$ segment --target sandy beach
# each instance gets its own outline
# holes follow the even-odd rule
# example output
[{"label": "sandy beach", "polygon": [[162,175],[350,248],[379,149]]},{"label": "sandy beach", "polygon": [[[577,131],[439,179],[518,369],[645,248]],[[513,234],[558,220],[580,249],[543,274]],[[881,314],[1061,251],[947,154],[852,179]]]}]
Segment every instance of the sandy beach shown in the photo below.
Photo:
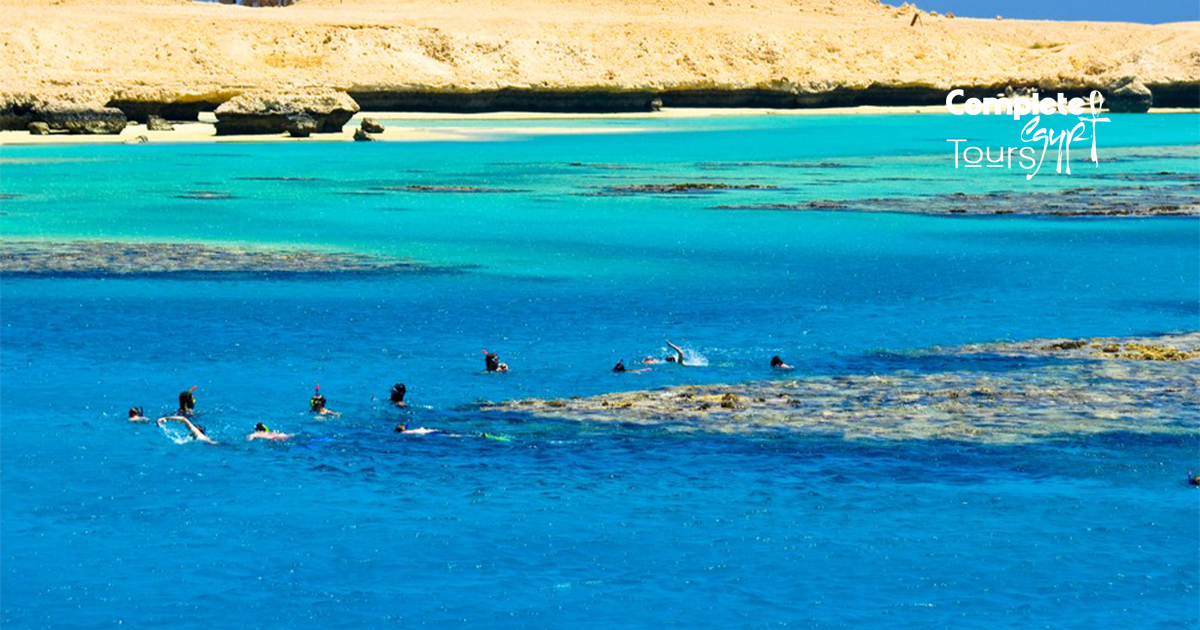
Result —
[{"label": "sandy beach", "polygon": [[[939,115],[947,113],[942,106],[915,106],[897,107],[864,106],[849,108],[789,109],[744,108],[707,108],[665,109],[659,112],[594,114],[584,113],[500,112],[469,114],[426,112],[361,112],[339,133],[323,133],[304,138],[292,138],[285,134],[217,135],[213,116],[203,113],[199,122],[176,122],[172,131],[150,131],[145,124],[130,123],[120,134],[82,135],[63,134],[33,135],[25,131],[0,131],[0,146],[79,144],[133,144],[142,142],[159,143],[332,142],[354,142],[353,134],[363,118],[374,118],[385,125],[395,122],[424,122],[429,126],[386,127],[382,133],[372,135],[375,140],[389,142],[423,142],[480,141],[526,135],[555,135],[661,133],[670,129],[652,126],[654,120],[762,116],[858,116],[881,115]],[[646,126],[630,127],[575,126],[569,127],[539,126],[505,126],[506,122],[539,120],[547,122],[585,120],[634,120],[647,122]],[[1163,108],[1150,110],[1157,114],[1195,114],[1200,110],[1192,108]],[[462,126],[454,123],[492,121],[497,126]]]}]

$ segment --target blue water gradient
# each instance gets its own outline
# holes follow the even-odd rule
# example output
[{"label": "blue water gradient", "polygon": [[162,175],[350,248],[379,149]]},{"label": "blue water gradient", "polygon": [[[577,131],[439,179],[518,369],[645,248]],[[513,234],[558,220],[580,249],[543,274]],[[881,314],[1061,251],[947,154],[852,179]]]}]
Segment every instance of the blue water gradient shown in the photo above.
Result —
[{"label": "blue water gradient", "polygon": [[[1200,508],[1183,475],[1198,466],[1196,435],[1105,434],[1016,445],[857,441],[779,433],[728,435],[490,417],[472,408],[479,400],[585,395],[624,389],[770,378],[769,356],[780,353],[803,374],[887,372],[899,367],[895,351],[961,343],[1054,336],[1123,335],[1197,329],[1200,298],[1200,221],[1194,218],[1082,219],[716,210],[717,205],[1126,185],[1169,185],[1113,175],[1198,174],[1196,114],[1115,117],[1098,166],[1077,161],[1073,175],[955,171],[946,137],[970,137],[997,145],[1016,137],[1012,121],[929,116],[801,117],[591,121],[453,124],[486,129],[486,139],[444,142],[5,147],[0,160],[0,231],[4,238],[216,242],[250,247],[293,246],[415,258],[456,272],[388,275],[181,277],[4,277],[0,283],[0,623],[6,627],[347,628],[402,626],[539,628],[687,627],[1193,628],[1198,623]],[[175,444],[158,427],[125,423],[125,408],[144,404],[148,415],[170,412],[178,391],[198,384],[199,420],[222,445]],[[707,361],[707,367],[613,375],[612,364],[663,353],[666,337]],[[605,186],[690,181],[777,186],[686,195],[609,195]],[[299,436],[287,445],[243,441],[257,420]],[[313,421],[304,404],[317,382],[341,418]],[[406,382],[413,407],[403,416],[378,401],[394,381]],[[490,187],[509,192],[441,193],[376,190],[409,185]],[[454,434],[404,438],[390,431],[399,418]],[[507,375],[483,374],[482,348],[498,352],[514,369]],[[529,127],[604,128],[584,135],[528,135]],[[230,194],[226,201],[178,198],[200,190]],[[506,442],[478,438],[483,431],[513,438]]]}]

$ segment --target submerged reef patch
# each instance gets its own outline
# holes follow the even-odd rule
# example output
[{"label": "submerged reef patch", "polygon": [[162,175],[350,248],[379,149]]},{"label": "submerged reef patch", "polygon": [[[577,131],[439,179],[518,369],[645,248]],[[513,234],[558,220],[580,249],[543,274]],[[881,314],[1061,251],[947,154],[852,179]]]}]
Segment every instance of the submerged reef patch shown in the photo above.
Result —
[{"label": "submerged reef patch", "polygon": [[690,194],[729,190],[779,190],[779,186],[768,184],[739,184],[716,182],[685,182],[681,183],[645,184],[614,185],[602,187],[600,191],[582,194],[593,196],[614,196],[644,194]]},{"label": "submerged reef patch", "polygon": [[977,216],[1000,215],[1034,215],[1062,217],[1200,216],[1200,191],[1190,185],[1149,187],[1139,186],[1083,187],[1050,192],[1009,191],[980,194],[953,193],[928,196],[875,198],[852,200],[836,200],[820,199],[789,203],[721,205],[712,208],[718,210],[801,211],[828,210],[863,212],[885,212],[933,215],[962,215]]},{"label": "submerged reef patch", "polygon": [[232,194],[224,191],[202,190],[195,190],[184,193],[175,195],[175,198],[181,199],[198,200],[231,200],[237,198]]},{"label": "submerged reef patch", "polygon": [[940,439],[987,443],[1010,443],[1102,432],[1200,432],[1200,360],[1200,332],[1148,338],[1063,340],[1040,340],[931,349],[912,355],[987,359],[999,356],[1027,359],[1012,369],[997,371],[962,369],[939,371],[900,370],[886,374],[807,377],[736,384],[690,385],[647,391],[620,392],[582,398],[517,400],[481,405],[485,411],[589,422],[612,422],[663,426],[676,430],[743,432],[782,430],[838,435],[850,439]]},{"label": "submerged reef patch", "polygon": [[95,241],[7,241],[0,241],[0,273],[11,276],[115,276],[122,277],[172,275],[188,276],[239,273],[282,274],[396,273],[447,272],[462,270],[456,267],[439,267],[401,258],[376,257],[344,252],[329,252],[299,249],[253,249],[222,245],[181,243]]},{"label": "submerged reef patch", "polygon": [[413,184],[400,186],[382,186],[370,187],[371,191],[393,192],[436,193],[520,193],[529,191],[521,189],[497,188],[460,185],[448,185],[442,186]]}]

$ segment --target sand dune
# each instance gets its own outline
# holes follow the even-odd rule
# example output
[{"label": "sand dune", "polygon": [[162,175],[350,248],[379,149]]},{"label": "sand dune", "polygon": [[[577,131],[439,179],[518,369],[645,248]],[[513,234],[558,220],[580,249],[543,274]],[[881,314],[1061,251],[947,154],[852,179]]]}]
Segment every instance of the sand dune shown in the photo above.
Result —
[{"label": "sand dune", "polygon": [[318,86],[360,91],[535,89],[723,90],[757,88],[773,91],[819,94],[877,86],[906,87],[993,86],[1007,83],[1052,86],[1099,86],[1129,74],[1152,86],[1200,84],[1200,25],[1193,23],[1160,25],[949,18],[923,12],[919,24],[910,27],[915,8],[883,5],[873,0],[507,0],[305,0],[287,8],[255,8],[177,0],[0,0],[0,73],[4,90],[103,101],[115,94],[147,99],[220,101],[249,88],[294,89]]}]

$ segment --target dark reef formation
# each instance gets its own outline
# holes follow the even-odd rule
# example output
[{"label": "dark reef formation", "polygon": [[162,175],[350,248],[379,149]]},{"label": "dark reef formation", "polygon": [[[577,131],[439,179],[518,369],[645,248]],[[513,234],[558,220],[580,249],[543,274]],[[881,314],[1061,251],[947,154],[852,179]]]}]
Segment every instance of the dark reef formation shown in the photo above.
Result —
[{"label": "dark reef formation", "polygon": [[45,242],[41,241],[7,241],[0,241],[0,273],[9,276],[110,276],[203,275],[238,273],[287,274],[386,273],[447,272],[458,269],[431,266],[406,259],[366,256],[360,254],[292,249],[248,249],[222,245],[181,243],[90,241]]},{"label": "dark reef formation", "polygon": [[[1200,431],[1200,407],[1195,400],[1200,388],[1200,332],[1141,338],[1052,339],[941,348],[899,356],[917,367],[925,359],[963,368],[928,371],[901,369],[886,374],[803,377],[736,384],[692,385],[565,399],[526,399],[480,405],[486,412],[580,421],[652,425],[682,431],[750,432],[783,430],[838,435],[850,439],[943,439],[972,442],[1018,442],[1104,432],[1171,433]],[[975,366],[1007,359],[1008,369],[988,371]]]}]

